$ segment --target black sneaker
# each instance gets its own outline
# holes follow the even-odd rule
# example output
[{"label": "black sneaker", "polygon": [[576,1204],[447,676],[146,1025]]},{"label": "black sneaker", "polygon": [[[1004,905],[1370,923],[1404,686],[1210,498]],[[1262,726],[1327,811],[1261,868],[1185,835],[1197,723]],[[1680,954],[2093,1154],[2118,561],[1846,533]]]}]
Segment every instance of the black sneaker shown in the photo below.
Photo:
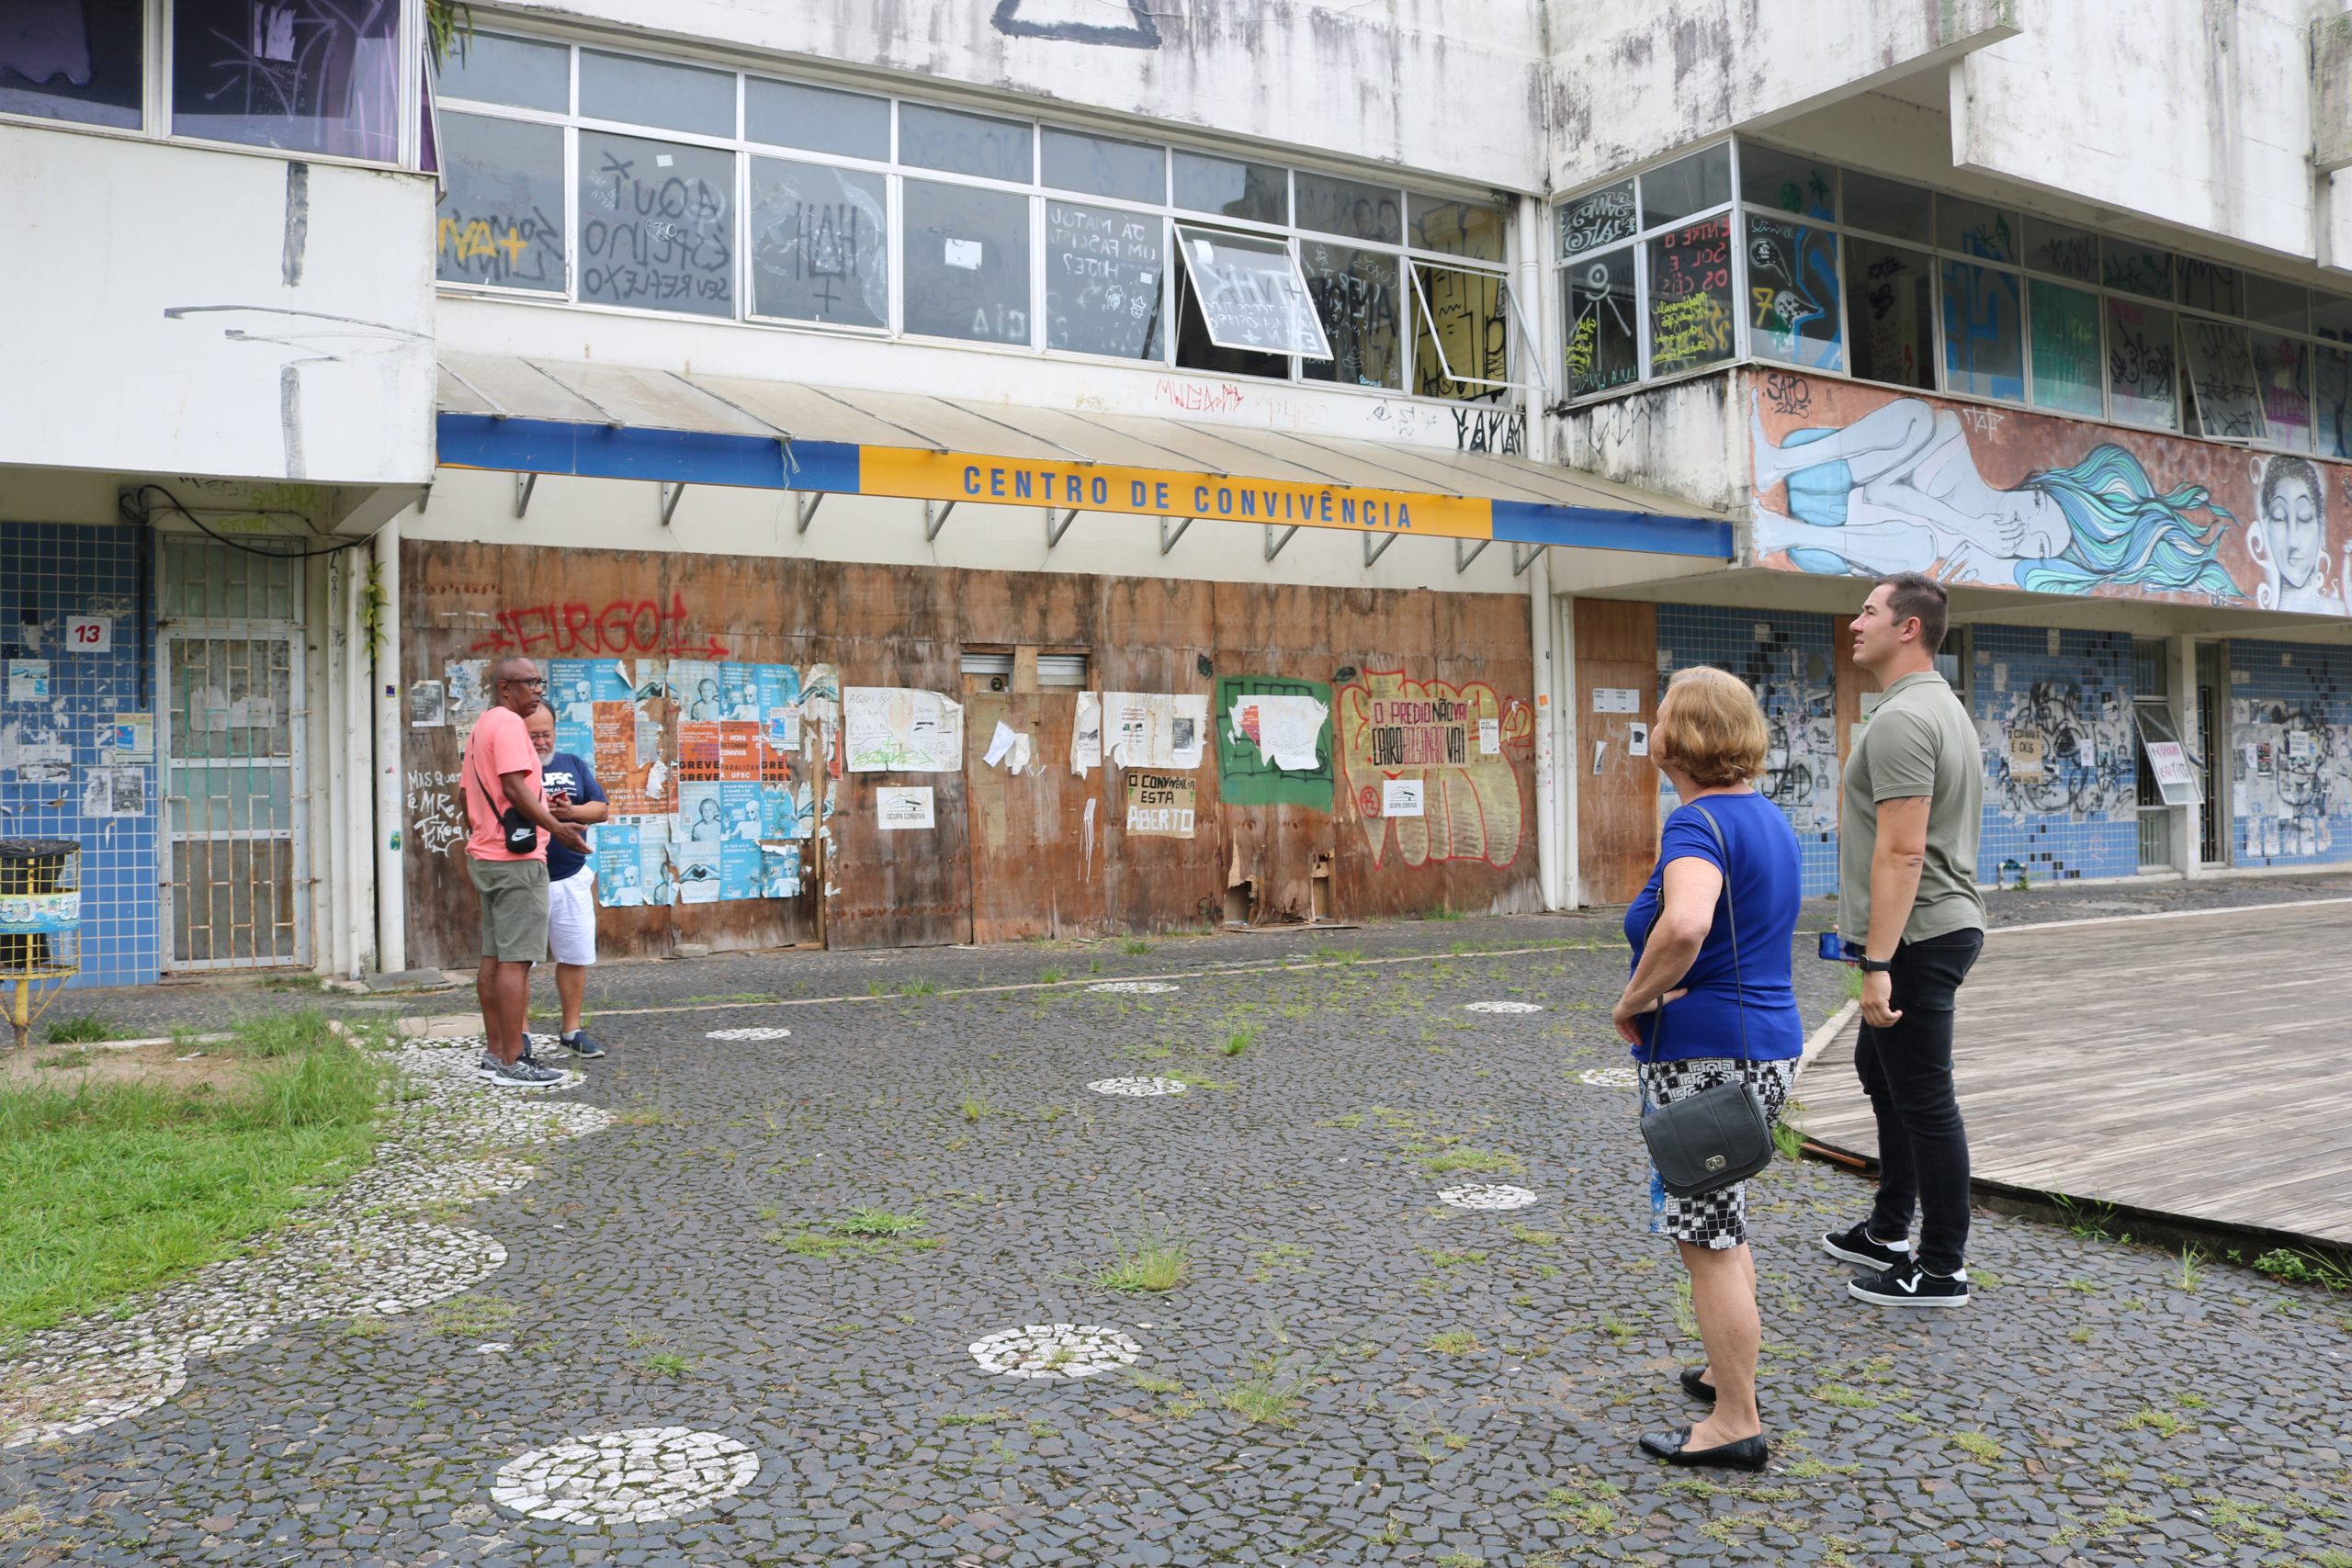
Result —
[{"label": "black sneaker", "polygon": [[584,1059],[601,1058],[607,1054],[605,1048],[582,1030],[560,1038],[560,1043],[577,1057]]},{"label": "black sneaker", "polygon": [[1856,1224],[1845,1232],[1826,1234],[1822,1237],[1823,1249],[1829,1255],[1844,1262],[1882,1270],[1893,1269],[1911,1262],[1911,1249],[1907,1238],[1883,1244],[1867,1235],[1866,1223]]},{"label": "black sneaker", "polygon": [[1860,1276],[1849,1282],[1849,1292],[1854,1298],[1878,1304],[1903,1307],[1956,1307],[1968,1305],[1972,1289],[1964,1268],[1947,1277],[1926,1271],[1915,1262],[1907,1261],[1879,1273]]}]

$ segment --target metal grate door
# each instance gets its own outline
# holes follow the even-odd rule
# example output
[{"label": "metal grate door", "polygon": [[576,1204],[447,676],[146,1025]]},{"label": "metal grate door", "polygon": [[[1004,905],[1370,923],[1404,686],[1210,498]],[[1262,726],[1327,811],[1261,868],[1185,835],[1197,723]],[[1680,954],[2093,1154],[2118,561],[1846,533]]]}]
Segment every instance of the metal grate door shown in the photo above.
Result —
[{"label": "metal grate door", "polygon": [[305,848],[297,829],[305,798],[301,748],[302,682],[297,638],[299,563],[175,538],[165,545],[159,743],[163,763],[172,970],[303,965],[310,962]]}]

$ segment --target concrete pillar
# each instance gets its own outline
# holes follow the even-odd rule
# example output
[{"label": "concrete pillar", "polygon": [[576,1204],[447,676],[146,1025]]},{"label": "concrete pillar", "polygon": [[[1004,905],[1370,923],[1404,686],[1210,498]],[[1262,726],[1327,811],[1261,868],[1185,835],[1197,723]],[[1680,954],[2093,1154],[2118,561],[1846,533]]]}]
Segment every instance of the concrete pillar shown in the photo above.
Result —
[{"label": "concrete pillar", "polygon": [[375,782],[373,840],[378,967],[390,973],[406,968],[402,858],[403,796],[401,621],[400,616],[401,530],[397,515],[380,527],[374,545],[373,560],[379,617],[373,650],[374,771]]},{"label": "concrete pillar", "polygon": [[[2208,738],[2199,733],[2197,694],[2197,637],[2180,634],[2168,640],[2170,709],[2185,749],[2192,758],[2210,756]],[[2174,863],[2185,877],[2195,878],[2203,873],[2199,828],[2199,809],[2194,807],[2172,807]]]}]

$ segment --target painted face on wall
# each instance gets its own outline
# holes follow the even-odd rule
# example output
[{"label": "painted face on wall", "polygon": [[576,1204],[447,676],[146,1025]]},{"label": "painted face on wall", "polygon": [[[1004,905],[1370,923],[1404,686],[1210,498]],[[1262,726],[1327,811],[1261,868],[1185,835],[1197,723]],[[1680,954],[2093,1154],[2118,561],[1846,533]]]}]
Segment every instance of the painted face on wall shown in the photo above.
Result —
[{"label": "painted face on wall", "polygon": [[2281,580],[2290,587],[2301,588],[2310,585],[2323,558],[2325,545],[2325,520],[2316,486],[2297,472],[2267,488],[2263,523],[2278,561]]}]

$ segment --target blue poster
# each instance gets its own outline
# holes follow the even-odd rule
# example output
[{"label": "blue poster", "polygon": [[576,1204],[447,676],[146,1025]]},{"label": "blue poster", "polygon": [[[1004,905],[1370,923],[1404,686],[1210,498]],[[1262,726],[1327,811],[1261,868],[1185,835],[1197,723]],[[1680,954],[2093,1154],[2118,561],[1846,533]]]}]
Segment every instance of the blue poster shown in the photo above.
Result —
[{"label": "blue poster", "polygon": [[763,786],[761,839],[770,841],[805,840],[813,835],[813,786],[806,784],[797,786],[784,784]]},{"label": "blue poster", "polygon": [[802,856],[800,844],[794,842],[763,844],[763,880],[759,896],[769,898],[791,898],[798,897],[801,891]]},{"label": "blue poster", "polygon": [[797,671],[789,664],[762,664],[749,667],[755,673],[755,716],[763,725],[764,737],[770,749],[783,753],[798,751],[801,724],[801,684]]},{"label": "blue poster", "polygon": [[556,748],[592,761],[594,757],[593,704],[601,701],[629,701],[633,694],[614,661],[553,658],[545,662],[546,699],[556,715]]},{"label": "blue poster", "polygon": [[763,868],[759,840],[763,823],[762,787],[757,783],[728,781],[719,785],[724,836],[721,842],[719,898],[728,899],[759,897]]}]

